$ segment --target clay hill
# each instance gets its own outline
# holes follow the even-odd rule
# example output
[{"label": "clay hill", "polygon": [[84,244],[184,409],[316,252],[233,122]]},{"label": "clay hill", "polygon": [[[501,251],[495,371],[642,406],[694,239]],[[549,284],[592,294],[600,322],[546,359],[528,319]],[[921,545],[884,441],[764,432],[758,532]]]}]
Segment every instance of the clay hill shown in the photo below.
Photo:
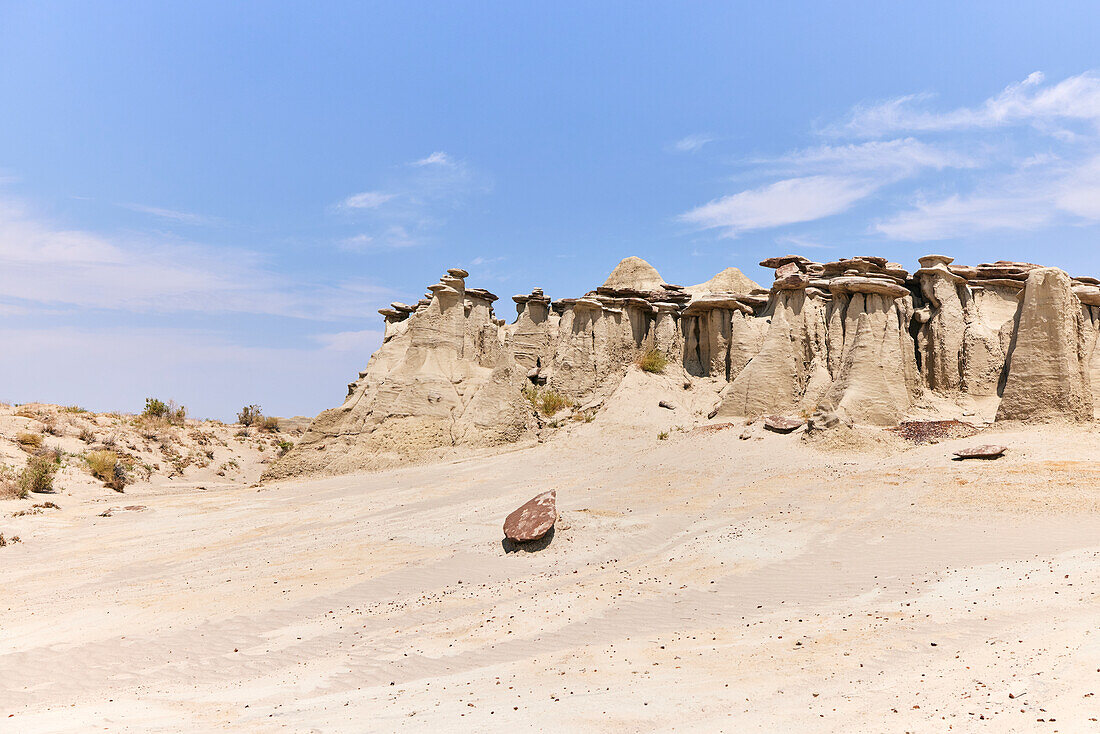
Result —
[{"label": "clay hill", "polygon": [[510,324],[494,311],[497,295],[466,285],[467,271],[452,268],[414,304],[396,303],[380,311],[386,322],[383,344],[349,388],[345,403],[318,415],[295,448],[265,471],[265,479],[377,469],[441,455],[539,438],[566,420],[593,421],[606,412],[648,409],[653,395],[628,374],[661,372],[682,394],[669,393],[659,405],[703,421],[711,418],[776,416],[807,420],[813,428],[852,425],[892,426],[917,415],[926,419],[972,416],[989,421],[1092,421],[1100,407],[1100,281],[1029,263],[999,261],[963,267],[944,255],[928,255],[914,273],[883,258],[864,256],[817,264],[797,255],[769,258],[760,264],[776,271],[771,286],[763,289],[733,267],[696,286],[669,285],[652,265],[634,256],[622,261],[602,285],[580,297],[554,300],[539,288],[513,297],[517,314]]}]

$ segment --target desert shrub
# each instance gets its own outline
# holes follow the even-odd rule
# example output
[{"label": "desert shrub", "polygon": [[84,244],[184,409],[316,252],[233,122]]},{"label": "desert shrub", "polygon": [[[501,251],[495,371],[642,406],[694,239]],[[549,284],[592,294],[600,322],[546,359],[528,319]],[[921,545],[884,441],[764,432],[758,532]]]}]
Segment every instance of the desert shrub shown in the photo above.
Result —
[{"label": "desert shrub", "polygon": [[78,435],[80,440],[86,443],[93,443],[96,439],[96,435],[90,428],[86,427],[82,427]]},{"label": "desert shrub", "polygon": [[61,408],[61,412],[78,414],[87,413],[88,411],[82,407],[74,405],[69,406],[65,406]]},{"label": "desert shrub", "polygon": [[93,476],[105,482],[113,478],[114,474],[114,469],[117,464],[119,459],[118,454],[113,451],[107,450],[89,452],[85,457],[85,462]]},{"label": "desert shrub", "polygon": [[125,464],[121,458],[116,452],[107,450],[89,452],[85,457],[85,461],[92,475],[104,482],[106,486],[119,492],[123,491],[128,481],[128,477]]},{"label": "desert shrub", "polygon": [[285,439],[281,439],[276,444],[279,457],[285,456],[294,446],[293,442]]},{"label": "desert shrub", "polygon": [[533,385],[525,385],[521,390],[523,397],[530,403],[533,408],[538,408],[538,389]]},{"label": "desert shrub", "polygon": [[0,464],[0,498],[5,499],[21,499],[26,497],[27,491],[20,486],[18,473],[11,466],[4,464]]},{"label": "desert shrub", "polygon": [[658,441],[659,440],[667,440],[669,437],[669,432],[667,431],[663,431],[657,434]]},{"label": "desert shrub", "polygon": [[252,404],[244,407],[237,415],[239,424],[243,426],[251,426],[260,424],[263,419],[262,408],[258,405]]},{"label": "desert shrub", "polygon": [[41,434],[34,434],[27,432],[19,432],[16,437],[17,442],[20,446],[29,451],[37,450],[43,446],[44,441]]},{"label": "desert shrub", "polygon": [[667,366],[668,361],[662,353],[655,349],[649,349],[642,355],[638,361],[638,366],[644,371],[650,373],[662,373]]},{"label": "desert shrub", "polygon": [[146,401],[144,410],[142,414],[143,417],[160,418],[166,418],[168,411],[168,407],[166,403],[156,398],[148,397]]},{"label": "desert shrub", "polygon": [[538,411],[545,416],[552,416],[564,408],[573,407],[574,402],[551,389],[538,390],[535,386],[525,386],[522,390],[523,397]]},{"label": "desert shrub", "polygon": [[150,397],[146,399],[146,405],[141,417],[149,419],[161,419],[173,425],[182,425],[186,417],[186,410],[185,406],[179,405],[172,400],[165,402],[155,398]]},{"label": "desert shrub", "polygon": [[275,432],[279,431],[279,421],[277,417],[271,416],[263,417],[261,427],[264,431],[271,432]]},{"label": "desert shrub", "polygon": [[6,539],[2,533],[0,533],[0,547],[4,547],[10,544],[13,544],[21,542],[20,536],[13,536],[9,539]]},{"label": "desert shrub", "polygon": [[59,436],[63,433],[62,429],[54,418],[50,417],[43,422],[43,432],[52,435]]},{"label": "desert shrub", "polygon": [[550,416],[554,415],[561,409],[572,406],[572,401],[556,392],[552,390],[546,390],[539,395],[538,406],[543,415]]},{"label": "desert shrub", "polygon": [[58,457],[47,454],[31,456],[27,465],[19,476],[18,487],[24,496],[30,492],[48,492],[53,491],[53,478],[59,466]]}]

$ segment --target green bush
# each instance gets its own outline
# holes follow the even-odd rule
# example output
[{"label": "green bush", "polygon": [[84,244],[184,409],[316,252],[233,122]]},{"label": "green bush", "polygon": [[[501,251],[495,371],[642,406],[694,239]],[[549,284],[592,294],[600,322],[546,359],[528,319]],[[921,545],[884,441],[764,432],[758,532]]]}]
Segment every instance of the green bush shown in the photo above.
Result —
[{"label": "green bush", "polygon": [[142,414],[142,418],[162,419],[173,425],[182,425],[186,418],[186,410],[185,406],[176,404],[174,400],[169,400],[167,403],[156,398],[151,397],[146,399],[146,403],[145,408]]},{"label": "green bush", "polygon": [[45,454],[37,456],[32,456],[20,476],[18,482],[18,487],[23,496],[30,492],[53,492],[53,481],[55,473],[59,467],[58,455]]},{"label": "green bush", "polygon": [[638,362],[638,366],[645,372],[657,374],[662,373],[667,366],[668,361],[662,353],[655,349],[648,349],[641,357]]},{"label": "green bush", "polygon": [[245,426],[251,426],[260,424],[263,419],[262,408],[258,405],[246,405],[238,414],[238,424]]},{"label": "green bush", "polygon": [[546,390],[540,394],[538,406],[543,415],[548,416],[555,415],[561,409],[572,406],[572,401],[552,390]]},{"label": "green bush", "polygon": [[166,403],[156,398],[148,397],[145,406],[142,416],[156,418],[163,418],[167,416],[168,408]]},{"label": "green bush", "polygon": [[572,401],[551,389],[545,389],[541,391],[533,385],[527,385],[522,390],[522,394],[532,407],[545,416],[552,416],[564,408],[574,406]]},{"label": "green bush", "polygon": [[294,442],[284,439],[278,441],[276,445],[278,452],[278,456],[280,457],[284,456],[294,447]]}]

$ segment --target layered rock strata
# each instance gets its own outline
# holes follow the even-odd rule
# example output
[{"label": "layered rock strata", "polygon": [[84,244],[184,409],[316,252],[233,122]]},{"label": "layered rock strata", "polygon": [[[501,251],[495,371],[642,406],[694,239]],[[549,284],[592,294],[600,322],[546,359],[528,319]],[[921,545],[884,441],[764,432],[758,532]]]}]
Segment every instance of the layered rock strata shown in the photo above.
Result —
[{"label": "layered rock strata", "polygon": [[320,413],[301,442],[268,473],[269,477],[381,467],[462,446],[491,446],[517,440],[540,425],[528,399],[532,389],[555,392],[576,406],[597,406],[617,388],[627,370],[649,351],[658,351],[689,385],[699,381],[715,387],[721,399],[714,413],[722,416],[827,415],[834,422],[891,426],[901,421],[927,393],[950,401],[999,400],[998,419],[1086,421],[1100,414],[1100,281],[1026,263],[1001,261],[965,267],[942,255],[923,256],[915,273],[881,257],[859,256],[821,264],[794,255],[765,259],[760,265],[775,270],[772,285],[764,289],[731,267],[703,284],[687,287],[666,283],[656,269],[637,257],[622,261],[602,285],[580,297],[553,300],[539,288],[513,297],[517,317],[509,324],[495,315],[495,294],[466,286],[467,271],[451,268],[415,305],[396,302],[380,311],[386,323],[382,345],[350,388],[342,406]]}]

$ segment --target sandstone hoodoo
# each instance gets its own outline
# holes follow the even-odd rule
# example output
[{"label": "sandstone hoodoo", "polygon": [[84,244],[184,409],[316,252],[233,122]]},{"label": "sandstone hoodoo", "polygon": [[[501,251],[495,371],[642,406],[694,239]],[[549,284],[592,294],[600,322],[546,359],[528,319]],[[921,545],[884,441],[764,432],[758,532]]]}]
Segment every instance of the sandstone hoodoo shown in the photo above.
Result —
[{"label": "sandstone hoodoo", "polygon": [[541,539],[552,529],[558,517],[556,507],[556,490],[550,490],[535,497],[508,515],[503,526],[505,537],[512,542],[523,543],[534,541]]},{"label": "sandstone hoodoo", "polygon": [[970,447],[953,453],[959,459],[995,459],[1000,457],[1006,452],[1007,448],[1003,446],[993,445],[981,445],[983,446]]},{"label": "sandstone hoodoo", "polygon": [[[791,255],[768,258],[759,264],[775,271],[771,286],[763,289],[733,267],[696,286],[671,285],[652,265],[634,256],[621,261],[602,285],[579,297],[553,299],[540,288],[511,297],[517,313],[510,323],[496,314],[497,295],[466,285],[467,270],[452,268],[413,305],[396,301],[380,311],[386,324],[382,345],[349,388],[344,404],[318,415],[297,445],[264,474],[268,479],[379,468],[520,441],[573,414],[595,421],[623,392],[662,379],[683,385],[689,401],[676,411],[677,421],[810,415],[815,429],[844,425],[895,426],[906,420],[957,420],[980,410],[986,419],[1090,421],[1100,412],[1100,288],[1097,280],[1027,263],[1000,261],[966,267],[941,254],[923,257],[916,272],[880,257],[859,256],[822,263]],[[667,366],[654,375],[623,381],[645,356]]]}]

